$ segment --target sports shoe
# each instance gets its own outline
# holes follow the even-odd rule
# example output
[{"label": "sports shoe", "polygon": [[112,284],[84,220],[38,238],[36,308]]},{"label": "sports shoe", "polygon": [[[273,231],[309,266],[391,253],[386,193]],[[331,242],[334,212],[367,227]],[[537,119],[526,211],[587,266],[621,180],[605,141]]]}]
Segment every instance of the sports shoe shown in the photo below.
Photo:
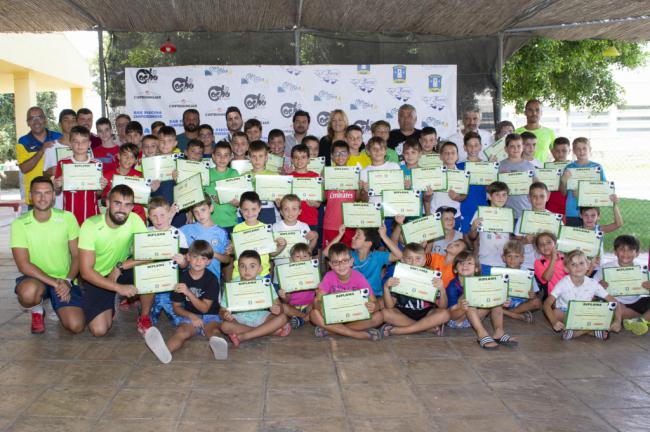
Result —
[{"label": "sports shoe", "polygon": [[45,325],[44,321],[45,311],[42,312],[44,313],[32,313],[31,315],[32,319],[31,324],[31,333],[34,334],[41,334],[45,332]]},{"label": "sports shoe", "polygon": [[138,319],[137,324],[137,328],[140,333],[144,336],[147,331],[148,330],[153,327],[153,325],[149,316],[150,315],[141,315]]},{"label": "sports shoe", "polygon": [[153,353],[162,363],[166,364],[170,363],[172,359],[172,355],[167,346],[159,330],[155,327],[149,327],[144,333],[145,342],[147,346]]},{"label": "sports shoe", "polygon": [[292,316],[290,319],[290,323],[292,328],[295,329],[299,328],[305,325],[305,320],[297,316]]},{"label": "sports shoe", "polygon": [[212,336],[209,340],[209,345],[211,349],[216,360],[223,360],[227,359],[228,353],[228,345],[226,340],[220,337]]},{"label": "sports shoe", "polygon": [[624,319],[623,324],[625,330],[629,331],[638,336],[646,334],[649,330],[647,322],[644,319],[639,318],[635,319]]}]

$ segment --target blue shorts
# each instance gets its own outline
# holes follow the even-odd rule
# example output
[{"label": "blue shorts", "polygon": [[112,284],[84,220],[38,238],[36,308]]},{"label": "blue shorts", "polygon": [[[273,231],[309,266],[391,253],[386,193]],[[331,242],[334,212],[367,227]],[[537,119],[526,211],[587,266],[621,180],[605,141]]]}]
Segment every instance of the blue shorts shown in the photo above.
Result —
[{"label": "blue shorts", "polygon": [[[223,321],[219,315],[208,314],[200,315],[204,325],[213,322],[217,323],[221,323]],[[177,316],[174,323],[175,326],[178,326],[182,324],[187,324],[192,325],[192,321],[188,318]],[[204,329],[202,328],[195,328],[197,334],[202,335],[200,336],[205,336]]]},{"label": "blue shorts", "polygon": [[[70,300],[66,302],[61,301],[56,292],[54,287],[50,285],[45,284],[45,291],[43,299],[49,298],[53,309],[56,311],[62,307],[82,307],[82,293],[79,287],[73,284],[70,293]],[[37,279],[24,275],[16,278],[16,286],[14,291],[16,294],[16,290],[19,284],[25,280],[30,279],[38,280]]]},{"label": "blue shorts", "polygon": [[508,298],[511,302],[510,306],[507,308],[510,310],[515,308],[529,300],[530,299],[525,298],[521,298],[515,297],[513,298]]},{"label": "blue shorts", "polygon": [[491,271],[492,265],[480,264],[481,270],[481,275],[484,276],[489,276],[491,275]]},{"label": "blue shorts", "polygon": [[172,292],[164,292],[155,294],[152,306],[150,313],[150,318],[153,324],[156,325],[160,316],[163,311],[171,323],[175,323],[178,317],[173,310],[172,302],[170,296]]}]

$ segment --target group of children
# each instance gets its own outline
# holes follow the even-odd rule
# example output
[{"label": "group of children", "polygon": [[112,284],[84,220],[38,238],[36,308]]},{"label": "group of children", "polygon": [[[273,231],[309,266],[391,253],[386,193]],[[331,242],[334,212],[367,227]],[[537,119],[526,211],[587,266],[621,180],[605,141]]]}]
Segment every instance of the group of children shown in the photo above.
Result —
[{"label": "group of children", "polygon": [[[173,206],[175,180],[152,181],[148,214],[141,205],[133,210],[156,230],[181,229],[181,254],[175,258],[182,269],[179,283],[173,293],[158,294],[140,318],[156,323],[163,310],[178,329],[157,353],[162,362],[171,361],[172,354],[197,333],[208,337],[216,358],[226,358],[227,347],[224,333],[235,347],[246,341],[267,335],[286,336],[294,329],[311,322],[317,337],[333,334],[376,341],[394,335],[431,332],[442,336],[444,329],[472,328],[482,349],[494,349],[518,345],[504,328],[504,317],[532,323],[534,311],[542,309],[553,329],[569,340],[584,333],[564,329],[563,320],[570,300],[590,300],[596,297],[618,303],[611,331],[620,332],[623,325],[637,334],[647,333],[650,316],[649,297],[612,297],[606,292],[607,283],[602,280],[602,267],[633,265],[640,252],[639,240],[629,235],[618,236],[614,244],[616,261],[600,265],[600,254],[591,260],[578,250],[565,254],[559,253],[556,233],[520,234],[519,227],[523,210],[560,213],[565,224],[608,233],[624,224],[613,194],[614,222],[602,226],[598,207],[579,208],[575,192],[566,188],[572,172],[564,168],[559,190],[551,192],[535,175],[527,195],[511,195],[508,184],[497,180],[486,186],[470,185],[467,192],[425,190],[422,195],[422,214],[440,214],[445,236],[421,243],[405,243],[400,228],[410,220],[399,214],[378,228],[347,228],[343,223],[343,203],[382,201],[368,191],[369,172],[380,170],[403,170],[405,181],[402,190],[411,188],[412,173],[424,155],[436,155],[447,170],[465,170],[466,163],[484,161],[480,135],[471,131],[464,136],[465,161],[459,162],[459,148],[453,142],[438,143],[436,130],[424,127],[419,139],[406,139],[400,156],[386,146],[386,137],[375,135],[364,144],[362,129],[353,125],[346,128],[345,139],[331,142],[331,166],[358,166],[361,170],[358,190],[325,190],[323,201],[302,200],[292,193],[274,201],[263,201],[251,190],[228,202],[219,202],[216,182],[249,173],[254,185],[257,175],[290,175],[297,178],[322,176],[307,167],[319,155],[319,140],[311,135],[289,150],[285,148],[285,136],[279,129],[269,132],[268,144],[239,131],[210,148],[198,140],[188,140],[183,156],[189,160],[211,160],[209,185],[204,187],[204,200],[184,212]],[[62,208],[72,212],[80,223],[99,212],[102,199],[110,190],[114,174],[142,177],[141,160],[146,157],[178,153],[175,129],[161,124],[153,135],[141,136],[112,150],[116,163],[105,163],[100,191],[62,191],[62,165],[99,161],[97,148],[90,155],[90,131],[77,125],[69,129],[69,145],[73,155],[58,162],[52,174],[57,193],[63,195]],[[527,298],[508,298],[503,305],[487,308],[471,307],[464,295],[465,277],[490,274],[493,267],[533,270],[536,277]],[[231,313],[221,288],[226,282],[254,280],[267,277],[274,281],[273,306],[264,310]],[[305,242],[291,245],[288,258],[275,258],[289,247],[283,238],[277,237],[274,253],[260,254],[254,250],[232,251],[231,234],[269,225],[274,233],[299,230]],[[365,289],[369,319],[327,325],[322,312],[323,295]],[[439,293],[434,303],[391,292],[400,280],[392,275],[396,261],[441,273],[431,281]],[[273,268],[284,263],[305,261],[318,257],[325,272],[317,289],[287,293],[279,285]],[[499,173],[534,171],[543,165],[532,159],[536,137],[529,135],[508,134],[505,139],[506,159],[499,161]],[[556,138],[551,150],[557,164],[566,164],[566,168],[599,167],[602,180],[606,180],[602,166],[590,160],[590,144],[586,138]],[[477,210],[482,206],[513,208],[517,223],[513,232],[494,233],[482,230]],[[281,167],[270,168],[267,163],[272,156],[282,157]],[[388,134],[389,124],[375,124],[372,129]],[[608,339],[609,331],[590,332],[599,339]],[[111,148],[108,132],[99,131],[103,141]],[[492,325],[490,332],[482,322],[489,314]],[[232,167],[249,166],[245,173]],[[576,160],[569,160],[571,147]]]}]

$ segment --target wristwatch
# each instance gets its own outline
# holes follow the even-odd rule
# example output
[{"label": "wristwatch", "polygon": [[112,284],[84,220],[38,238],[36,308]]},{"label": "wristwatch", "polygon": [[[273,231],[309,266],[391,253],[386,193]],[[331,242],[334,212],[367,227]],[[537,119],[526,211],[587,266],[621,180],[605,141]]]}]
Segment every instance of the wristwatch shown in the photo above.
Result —
[{"label": "wristwatch", "polygon": [[69,285],[71,288],[73,284],[73,279],[71,278],[66,278],[65,280]]},{"label": "wristwatch", "polygon": [[120,270],[120,271],[124,271],[123,265],[124,263],[120,261],[116,264],[116,268]]}]

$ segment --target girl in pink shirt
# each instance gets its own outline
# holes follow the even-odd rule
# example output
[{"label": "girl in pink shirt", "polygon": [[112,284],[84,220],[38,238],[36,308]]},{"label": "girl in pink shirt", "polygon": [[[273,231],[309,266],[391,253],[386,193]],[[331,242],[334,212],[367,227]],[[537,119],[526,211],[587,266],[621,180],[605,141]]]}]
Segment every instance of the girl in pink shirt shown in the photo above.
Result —
[{"label": "girl in pink shirt", "polygon": [[535,261],[534,266],[535,275],[539,282],[540,287],[544,290],[544,298],[551,293],[557,283],[568,274],[565,269],[564,264],[564,255],[557,251],[557,239],[554,234],[547,232],[542,232],[535,237],[535,245],[541,257]]}]

